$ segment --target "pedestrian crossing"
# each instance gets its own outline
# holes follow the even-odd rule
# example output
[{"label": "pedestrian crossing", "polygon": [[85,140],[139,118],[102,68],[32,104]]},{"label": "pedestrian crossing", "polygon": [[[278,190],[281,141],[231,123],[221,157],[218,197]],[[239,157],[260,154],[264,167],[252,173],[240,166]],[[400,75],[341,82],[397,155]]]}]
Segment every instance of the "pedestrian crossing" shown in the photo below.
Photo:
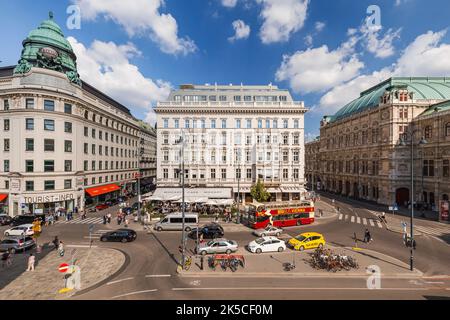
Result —
[{"label": "pedestrian crossing", "polygon": [[370,218],[363,218],[351,215],[341,213],[339,216],[338,220],[357,224],[361,224],[365,226],[369,226],[374,227],[383,228],[383,226],[381,222]]},{"label": "pedestrian crossing", "polygon": [[428,234],[434,236],[441,237],[447,235],[447,236],[450,235],[450,227],[448,226],[444,226],[428,227],[420,226],[416,225],[415,227],[414,225],[414,229],[425,234]]},{"label": "pedestrian crossing", "polygon": [[82,219],[79,217],[69,221],[64,220],[60,220],[55,223],[56,224],[102,224],[103,222],[103,218],[101,217],[94,217]]}]

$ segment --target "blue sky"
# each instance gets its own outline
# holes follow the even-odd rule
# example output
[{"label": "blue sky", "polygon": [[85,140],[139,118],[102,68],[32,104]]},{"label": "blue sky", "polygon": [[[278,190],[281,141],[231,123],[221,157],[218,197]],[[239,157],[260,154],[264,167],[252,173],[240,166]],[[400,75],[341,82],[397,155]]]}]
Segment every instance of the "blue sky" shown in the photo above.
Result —
[{"label": "blue sky", "polygon": [[[296,100],[302,100],[310,110],[305,119],[306,132],[309,138],[319,134],[319,122],[324,114],[333,114],[346,103],[357,97],[360,92],[390,76],[450,76],[450,37],[448,33],[450,2],[446,0],[368,0],[176,0],[83,0],[61,1],[0,0],[0,22],[2,45],[0,52],[0,66],[16,64],[20,54],[22,40],[47,17],[50,10],[54,12],[55,18],[77,53],[80,73],[83,79],[99,88],[129,107],[136,117],[154,121],[154,114],[150,108],[159,100],[166,98],[170,89],[182,83],[257,84],[273,83],[290,90]],[[68,5],[77,4],[81,10],[81,29],[68,29],[66,22],[69,16],[66,12]],[[366,24],[367,8],[371,5],[379,5],[382,24],[370,27]]]}]

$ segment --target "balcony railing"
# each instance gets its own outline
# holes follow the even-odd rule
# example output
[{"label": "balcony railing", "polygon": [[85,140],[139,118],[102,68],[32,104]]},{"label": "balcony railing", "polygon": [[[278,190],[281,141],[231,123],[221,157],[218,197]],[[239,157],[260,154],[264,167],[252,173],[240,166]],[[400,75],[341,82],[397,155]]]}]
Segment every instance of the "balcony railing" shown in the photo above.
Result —
[{"label": "balcony railing", "polygon": [[304,108],[304,102],[299,102],[295,101],[291,102],[212,102],[208,101],[202,102],[185,102],[169,101],[164,102],[157,102],[157,108],[162,107],[184,107],[182,106],[191,107],[196,107],[194,106],[203,107],[265,107],[263,106],[272,107],[276,106],[283,107],[295,107]]}]

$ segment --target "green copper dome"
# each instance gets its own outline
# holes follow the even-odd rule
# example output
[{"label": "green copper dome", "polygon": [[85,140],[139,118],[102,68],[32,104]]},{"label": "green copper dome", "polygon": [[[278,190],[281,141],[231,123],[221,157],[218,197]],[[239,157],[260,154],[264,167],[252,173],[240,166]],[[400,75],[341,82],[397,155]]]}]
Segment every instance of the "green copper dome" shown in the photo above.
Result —
[{"label": "green copper dome", "polygon": [[18,65],[15,69],[15,74],[24,74],[29,72],[32,67],[37,67],[44,68],[65,73],[70,81],[77,84],[81,84],[77,70],[76,61],[76,57],[70,44],[65,37],[57,23],[53,19],[53,15],[50,11],[48,20],[43,21],[37,29],[31,31],[28,36],[23,42],[23,48],[20,61]]}]

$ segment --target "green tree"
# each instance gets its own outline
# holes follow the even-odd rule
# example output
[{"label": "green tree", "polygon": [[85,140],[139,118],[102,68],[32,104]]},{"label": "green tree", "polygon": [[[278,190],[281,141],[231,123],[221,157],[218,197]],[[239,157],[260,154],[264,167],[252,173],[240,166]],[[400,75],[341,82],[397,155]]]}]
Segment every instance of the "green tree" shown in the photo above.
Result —
[{"label": "green tree", "polygon": [[257,183],[251,187],[251,194],[253,198],[254,199],[259,202],[266,202],[270,197],[270,193],[268,193],[265,187],[263,182],[260,182],[262,181],[258,179]]}]

